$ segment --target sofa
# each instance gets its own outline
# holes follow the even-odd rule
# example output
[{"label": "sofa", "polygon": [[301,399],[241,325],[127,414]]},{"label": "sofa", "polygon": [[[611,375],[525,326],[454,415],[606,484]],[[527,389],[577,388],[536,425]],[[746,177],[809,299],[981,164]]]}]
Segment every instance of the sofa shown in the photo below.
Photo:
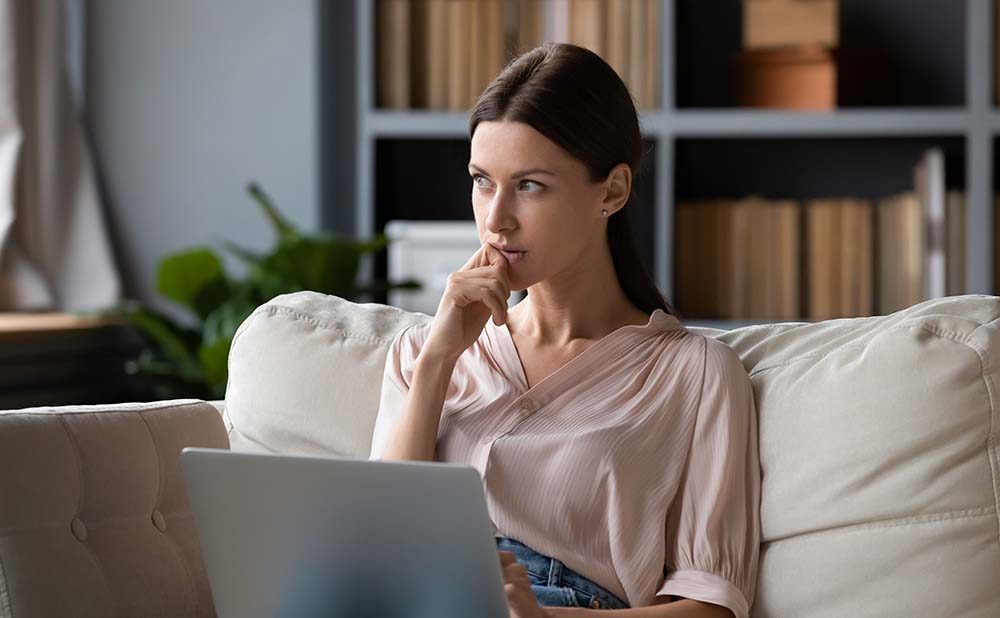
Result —
[{"label": "sofa", "polygon": [[[721,340],[736,350],[751,378],[757,406],[762,484],[759,575],[753,617],[934,616],[981,618],[1000,616],[1000,297],[974,294],[928,300],[885,316],[755,325],[728,330],[687,326],[692,333]],[[215,616],[178,460],[181,447],[200,446],[258,452],[368,458],[386,353],[391,340],[402,329],[432,317],[374,303],[360,304],[310,291],[281,295],[258,307],[239,327],[229,357],[229,380],[224,401],[179,400],[111,405],[33,408],[0,412],[0,617],[96,616]]]}]

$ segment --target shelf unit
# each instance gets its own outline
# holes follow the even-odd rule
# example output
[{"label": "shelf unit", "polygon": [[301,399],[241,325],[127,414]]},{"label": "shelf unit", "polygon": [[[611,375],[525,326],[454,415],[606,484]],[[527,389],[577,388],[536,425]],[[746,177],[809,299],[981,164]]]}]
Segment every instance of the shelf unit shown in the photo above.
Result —
[{"label": "shelf unit", "polygon": [[[673,270],[672,247],[675,188],[675,153],[678,139],[759,139],[920,138],[961,139],[964,144],[967,241],[966,293],[994,294],[993,249],[994,142],[1000,135],[1000,111],[993,104],[993,2],[989,0],[964,0],[964,105],[876,108],[842,108],[832,113],[756,110],[725,107],[678,107],[677,102],[677,80],[676,19],[679,0],[661,0],[661,109],[640,110],[640,124],[645,138],[655,143],[653,178],[653,220],[654,238],[652,270],[659,287],[669,300],[673,298]],[[387,111],[374,108],[374,80],[375,3],[364,0],[354,2],[355,35],[356,137],[355,141],[354,232],[359,238],[377,234],[375,205],[376,149],[377,140],[467,140],[468,113],[447,111]],[[761,321],[747,320],[717,321],[692,319],[688,322],[727,328]],[[373,265],[370,261],[362,264],[362,277],[372,277]]]}]

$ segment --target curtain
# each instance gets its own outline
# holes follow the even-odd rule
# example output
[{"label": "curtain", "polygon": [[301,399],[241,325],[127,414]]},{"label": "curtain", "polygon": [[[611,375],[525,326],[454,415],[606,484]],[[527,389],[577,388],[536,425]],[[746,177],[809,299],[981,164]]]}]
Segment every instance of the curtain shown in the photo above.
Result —
[{"label": "curtain", "polygon": [[65,45],[62,6],[59,0],[0,0],[0,311],[86,311],[109,307],[121,298],[121,284],[98,194],[91,155],[71,91],[65,61]]}]

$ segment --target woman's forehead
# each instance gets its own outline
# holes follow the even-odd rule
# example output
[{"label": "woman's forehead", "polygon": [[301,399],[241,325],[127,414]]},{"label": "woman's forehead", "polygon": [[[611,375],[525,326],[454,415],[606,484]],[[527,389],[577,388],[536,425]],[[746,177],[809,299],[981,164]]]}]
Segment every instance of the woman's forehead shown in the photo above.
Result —
[{"label": "woman's forehead", "polygon": [[565,166],[565,160],[568,156],[554,143],[529,125],[518,122],[503,121],[501,122],[486,122],[479,124],[472,138],[470,164],[491,172],[511,170],[515,171],[528,168],[541,168],[557,172]]}]

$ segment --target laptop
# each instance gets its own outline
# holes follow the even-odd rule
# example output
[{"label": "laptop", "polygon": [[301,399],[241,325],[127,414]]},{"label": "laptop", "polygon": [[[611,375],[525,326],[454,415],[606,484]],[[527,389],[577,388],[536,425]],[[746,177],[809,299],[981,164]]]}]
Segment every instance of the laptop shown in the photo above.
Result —
[{"label": "laptop", "polygon": [[180,459],[216,610],[220,618],[287,617],[372,618],[508,618],[500,562],[480,476],[472,466],[440,462],[406,462],[246,453],[190,447],[182,449]]}]

